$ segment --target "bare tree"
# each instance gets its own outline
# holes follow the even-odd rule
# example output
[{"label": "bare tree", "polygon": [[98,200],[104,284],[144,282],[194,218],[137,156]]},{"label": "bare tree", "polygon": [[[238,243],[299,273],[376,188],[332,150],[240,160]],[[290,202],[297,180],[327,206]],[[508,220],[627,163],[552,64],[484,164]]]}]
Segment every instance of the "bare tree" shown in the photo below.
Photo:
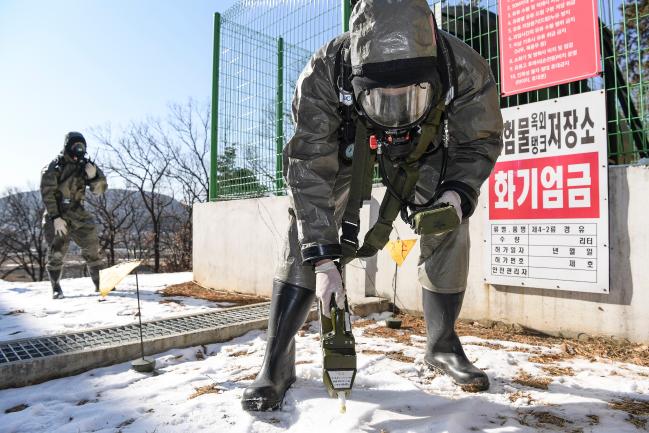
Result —
[{"label": "bare tree", "polygon": [[176,271],[191,269],[192,245],[192,234],[193,204],[207,202],[209,189],[210,145],[210,104],[198,104],[190,98],[185,104],[173,104],[169,106],[169,114],[165,123],[160,125],[159,135],[166,138],[166,143],[174,162],[170,169],[170,176],[172,183],[182,199],[182,209],[177,209],[170,221],[169,227],[165,232],[165,255],[167,270]]},{"label": "bare tree", "polygon": [[[190,99],[185,104],[170,104],[168,116],[162,121],[149,119],[143,122],[132,124],[113,139],[110,128],[94,129],[94,134],[109,154],[108,170],[123,180],[127,188],[136,190],[148,216],[149,226],[138,218],[136,202],[126,205],[130,210],[126,219],[119,209],[125,204],[96,201],[98,218],[103,227],[102,241],[110,261],[114,260],[114,245],[124,244],[128,256],[148,257],[147,248],[151,248],[155,271],[159,272],[164,264],[164,270],[183,270],[191,268],[193,204],[208,201],[210,157],[210,106]],[[262,194],[268,189],[261,186],[255,173],[262,170],[261,164],[256,171],[236,165],[237,153],[235,148],[226,144],[217,162],[222,193],[227,196]],[[118,236],[118,223],[128,225],[129,229]],[[242,165],[248,165],[246,158],[251,154],[243,155]],[[268,172],[269,179],[274,179],[274,173]]]},{"label": "bare tree", "polygon": [[126,259],[148,259],[151,255],[153,238],[151,235],[148,213],[146,209],[141,204],[139,200],[130,200],[125,205],[126,212],[129,216],[129,230],[125,230],[120,233],[118,244],[120,244],[126,252]]},{"label": "bare tree", "polygon": [[42,216],[44,209],[40,196],[36,191],[21,191],[16,188],[10,188],[5,192],[5,196],[0,201],[0,258],[13,266],[0,274],[0,278],[4,278],[16,271],[23,271],[33,281],[43,281],[45,273],[46,251],[43,241],[43,232],[41,226]]},{"label": "bare tree", "polygon": [[98,196],[91,194],[86,197],[86,202],[91,210],[99,226],[98,236],[101,247],[106,253],[107,260],[109,266],[113,266],[116,262],[116,250],[121,239],[123,239],[127,232],[131,230],[135,222],[134,215],[127,210],[133,207],[132,203],[135,199],[135,191],[118,189],[112,190],[105,194]]},{"label": "bare tree", "polygon": [[162,129],[158,121],[150,119],[144,122],[132,124],[114,141],[108,128],[94,130],[95,135],[102,144],[110,153],[110,159],[109,166],[112,172],[121,178],[127,186],[135,189],[138,193],[150,219],[151,227],[154,271],[159,273],[161,262],[161,241],[160,237],[165,210],[173,203],[174,198],[162,193],[170,190],[168,177],[170,173],[170,167],[173,161],[168,149],[168,139],[161,133]]},{"label": "bare tree", "polygon": [[174,163],[170,169],[170,176],[180,187],[184,203],[191,207],[195,203],[208,201],[210,153],[210,104],[201,105],[190,99],[185,105],[173,104],[169,106],[169,114],[166,124],[160,126],[160,136],[165,138],[167,146]]},{"label": "bare tree", "polygon": [[[9,248],[7,248],[7,243],[4,238],[7,234],[4,227],[1,227],[5,224],[1,224],[0,227],[0,279],[4,278],[10,274],[17,269],[13,264],[9,262],[9,258],[11,255]],[[3,212],[0,209],[0,215],[4,218]],[[2,199],[0,199],[1,204]],[[2,206],[0,203],[0,207]]]},{"label": "bare tree", "polygon": [[192,228],[191,209],[188,205],[181,204],[182,208],[177,210],[165,220],[165,228],[162,235],[165,259],[165,271],[175,272],[190,270],[192,266]]}]

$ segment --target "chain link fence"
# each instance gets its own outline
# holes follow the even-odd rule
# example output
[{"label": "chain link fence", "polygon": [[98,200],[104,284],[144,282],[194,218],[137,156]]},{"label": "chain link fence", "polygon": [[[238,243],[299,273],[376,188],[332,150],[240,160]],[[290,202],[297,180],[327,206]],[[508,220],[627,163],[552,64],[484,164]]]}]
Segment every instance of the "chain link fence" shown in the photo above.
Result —
[{"label": "chain link fence", "polygon": [[[343,17],[350,6],[342,0],[241,0],[222,15],[217,14],[219,34],[215,67],[218,96],[213,123],[219,127],[213,134],[216,140],[212,155],[216,184],[210,193],[210,200],[217,200],[283,194],[281,148],[292,135],[291,104],[296,80],[312,53],[343,31]],[[649,0],[599,0],[599,13],[603,71],[601,76],[543,89],[501,98],[501,107],[508,107],[605,88],[607,97],[609,163],[614,164],[630,163],[649,156]],[[436,11],[442,28],[468,43],[488,61],[495,78],[500,80],[499,61],[497,0],[450,1],[430,2],[431,8]]]}]

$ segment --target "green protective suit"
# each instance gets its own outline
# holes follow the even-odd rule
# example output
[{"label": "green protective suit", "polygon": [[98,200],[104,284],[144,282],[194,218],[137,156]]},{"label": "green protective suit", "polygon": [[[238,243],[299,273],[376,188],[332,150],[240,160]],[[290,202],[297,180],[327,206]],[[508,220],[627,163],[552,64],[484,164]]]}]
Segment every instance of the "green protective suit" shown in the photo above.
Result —
[{"label": "green protective suit", "polygon": [[[64,151],[42,170],[40,188],[43,201],[46,209],[43,218],[43,228],[46,241],[48,245],[47,266],[48,271],[58,271],[62,269],[64,259],[71,239],[81,248],[83,258],[90,269],[102,266],[102,261],[99,251],[99,242],[93,217],[84,208],[85,193],[88,186],[93,194],[103,194],[107,188],[106,176],[97,166],[96,176],[92,179],[88,179],[83,164],[78,164],[71,159]],[[67,234],[62,236],[54,234],[53,221],[58,215],[67,222]]]},{"label": "green protective suit", "polygon": [[[351,167],[339,161],[339,127],[342,120],[339,110],[339,96],[336,83],[335,59],[341,45],[351,36],[350,48],[352,68],[359,64],[413,57],[430,54],[425,46],[432,34],[428,7],[422,2],[423,6],[410,8],[389,18],[376,16],[360,7],[356,7],[351,18],[351,31],[329,42],[314,54],[299,77],[292,105],[296,133],[283,149],[284,173],[290,196],[289,229],[276,279],[310,289],[315,289],[314,261],[340,257],[339,230],[349,191]],[[452,103],[446,108],[449,128],[449,144],[447,169],[443,188],[453,189],[461,196],[464,221],[457,230],[442,236],[422,236],[419,264],[419,279],[424,288],[439,293],[457,293],[465,291],[469,264],[469,239],[468,218],[474,211],[481,185],[489,176],[502,147],[501,135],[502,121],[496,84],[486,61],[473,49],[448,33],[438,31],[451,49],[455,64],[457,91]],[[415,192],[415,199],[422,204],[435,194],[442,163],[442,152],[435,152],[421,158],[420,175]],[[395,30],[404,29],[403,38],[395,37]],[[441,142],[441,134],[437,134],[436,142]]]}]

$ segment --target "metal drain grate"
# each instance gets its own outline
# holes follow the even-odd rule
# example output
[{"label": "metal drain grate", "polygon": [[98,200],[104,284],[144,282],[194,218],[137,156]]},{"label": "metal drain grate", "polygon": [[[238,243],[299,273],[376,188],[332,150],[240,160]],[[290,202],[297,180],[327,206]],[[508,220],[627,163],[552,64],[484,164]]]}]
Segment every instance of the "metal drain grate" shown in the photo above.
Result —
[{"label": "metal drain grate", "polygon": [[[0,364],[22,361],[26,361],[53,355],[83,351],[109,346],[139,342],[138,324],[129,325],[72,333],[0,342]],[[164,319],[142,323],[144,341],[209,329],[214,329],[267,318],[269,310],[269,303],[263,303],[186,316]]]}]

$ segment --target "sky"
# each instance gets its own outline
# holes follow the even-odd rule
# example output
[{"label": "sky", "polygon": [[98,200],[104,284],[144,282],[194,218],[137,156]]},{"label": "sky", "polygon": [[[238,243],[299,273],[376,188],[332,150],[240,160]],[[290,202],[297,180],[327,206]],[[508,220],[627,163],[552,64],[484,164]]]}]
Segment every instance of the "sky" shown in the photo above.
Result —
[{"label": "sky", "polygon": [[0,195],[9,187],[27,188],[39,185],[40,170],[54,158],[62,148],[64,135],[71,130],[83,132],[88,142],[90,155],[95,155],[90,128],[110,124],[115,128],[147,117],[165,115],[168,103],[185,102],[189,98],[209,102],[211,87],[213,12],[222,12],[234,4],[236,0],[0,0],[0,147],[3,151],[0,160]]}]

